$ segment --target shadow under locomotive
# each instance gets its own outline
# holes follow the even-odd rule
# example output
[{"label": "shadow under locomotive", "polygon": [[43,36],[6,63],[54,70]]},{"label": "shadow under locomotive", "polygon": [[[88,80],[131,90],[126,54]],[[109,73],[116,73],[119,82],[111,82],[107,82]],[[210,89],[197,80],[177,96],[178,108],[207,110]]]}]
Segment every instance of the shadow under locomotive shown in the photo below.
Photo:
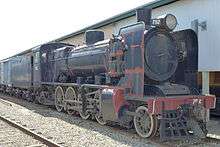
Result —
[{"label": "shadow under locomotive", "polygon": [[192,135],[205,136],[207,132],[206,123],[209,117],[209,109],[215,108],[215,97],[210,95],[201,95],[195,90],[197,87],[196,81],[198,50],[197,35],[191,30],[174,31],[177,24],[176,16],[170,14],[157,18],[151,18],[151,11],[148,9],[137,9],[137,23],[121,28],[117,36],[114,36],[110,39],[104,41],[104,32],[91,30],[85,33],[86,45],[75,47],[77,46],[60,43],[52,43],[44,44],[29,51],[12,57],[2,62],[3,70],[2,75],[4,83],[1,86],[1,91],[19,97],[32,101],[36,101],[42,104],[49,105],[55,105],[58,112],[65,111],[71,115],[77,113],[84,119],[94,117],[100,125],[105,125],[109,121],[116,122],[125,127],[131,128],[134,124],[135,131],[142,137],[147,138],[154,137],[159,130],[161,139],[176,139],[191,138]]}]

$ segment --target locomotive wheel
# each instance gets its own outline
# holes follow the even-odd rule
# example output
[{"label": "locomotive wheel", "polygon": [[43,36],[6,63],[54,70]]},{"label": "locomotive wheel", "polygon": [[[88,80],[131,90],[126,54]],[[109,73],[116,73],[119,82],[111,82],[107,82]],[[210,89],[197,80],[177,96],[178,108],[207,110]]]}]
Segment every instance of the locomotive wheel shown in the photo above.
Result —
[{"label": "locomotive wheel", "polygon": [[102,114],[100,113],[96,115],[95,114],[95,118],[98,123],[102,125],[106,125],[107,123],[103,118]]},{"label": "locomotive wheel", "polygon": [[83,104],[82,97],[78,97],[78,107],[80,108],[82,108],[78,111],[81,118],[87,120],[85,119],[89,119],[90,115],[91,116],[89,112],[85,110],[83,110]]},{"label": "locomotive wheel", "polygon": [[22,93],[22,99],[26,99],[27,95],[26,97],[26,92],[24,90]]},{"label": "locomotive wheel", "polygon": [[85,119],[89,119],[90,115],[88,112],[83,113],[85,112],[82,111],[79,111],[79,114],[81,118],[87,120]]},{"label": "locomotive wheel", "polygon": [[57,110],[57,111],[61,112],[63,110],[64,106],[63,106],[64,92],[61,86],[58,86],[55,90],[55,106]]},{"label": "locomotive wheel", "polygon": [[148,109],[144,106],[139,106],[136,110],[137,116],[134,116],[134,123],[135,129],[138,135],[139,135],[144,138],[150,138],[155,136],[157,132],[157,118],[153,115],[148,113]]},{"label": "locomotive wheel", "polygon": [[98,105],[98,111],[95,115],[95,118],[98,123],[102,125],[106,125],[107,123],[103,118],[103,116],[101,112],[101,108],[100,97],[100,91],[97,93],[96,93],[94,98],[97,100],[98,100],[97,107]]},{"label": "locomotive wheel", "polygon": [[40,91],[40,95],[37,99],[38,103],[41,104],[45,104],[45,103],[47,96],[46,92],[44,91],[42,91],[41,93]]},{"label": "locomotive wheel", "polygon": [[[72,100],[76,101],[77,99],[76,93],[73,87],[68,87],[65,93],[65,99],[68,100]],[[73,106],[77,106],[76,105],[75,101],[72,105],[72,103],[67,103],[66,108],[67,113],[71,115],[75,114],[76,112],[76,111],[69,108],[69,107]]]},{"label": "locomotive wheel", "polygon": [[26,95],[26,100],[29,102],[31,102],[33,99],[30,91],[28,91]]}]

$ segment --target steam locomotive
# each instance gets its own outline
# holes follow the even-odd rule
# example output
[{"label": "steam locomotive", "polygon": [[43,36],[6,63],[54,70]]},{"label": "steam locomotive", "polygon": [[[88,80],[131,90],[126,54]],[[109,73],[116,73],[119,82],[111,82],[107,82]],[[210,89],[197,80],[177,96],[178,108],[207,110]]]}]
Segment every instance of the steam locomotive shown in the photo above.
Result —
[{"label": "steam locomotive", "polygon": [[85,45],[79,46],[55,42],[44,44],[9,58],[1,61],[1,92],[46,105],[54,105],[57,111],[66,111],[69,115],[78,114],[84,119],[94,118],[102,125],[113,122],[117,123],[128,128],[134,127],[136,131],[141,137],[148,138],[153,137],[158,133],[162,139],[184,138],[194,135],[202,136],[207,134],[206,123],[209,118],[209,109],[215,108],[215,97],[210,95],[201,95],[196,92],[196,63],[197,54],[193,54],[193,50],[198,50],[197,39],[195,33],[191,30],[173,31],[177,24],[177,20],[175,16],[170,14],[157,18],[152,19],[150,9],[137,9],[137,23],[121,28],[118,35],[113,35],[112,39],[104,40],[104,32],[96,30],[88,30],[85,34]]}]

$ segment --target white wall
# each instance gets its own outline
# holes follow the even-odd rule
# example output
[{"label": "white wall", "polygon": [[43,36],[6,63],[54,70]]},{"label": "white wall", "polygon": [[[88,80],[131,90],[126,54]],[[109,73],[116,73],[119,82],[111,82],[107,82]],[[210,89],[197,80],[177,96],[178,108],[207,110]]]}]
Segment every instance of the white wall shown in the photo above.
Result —
[{"label": "white wall", "polygon": [[133,16],[128,18],[127,18],[120,21],[114,23],[113,33],[117,35],[120,29],[121,28],[131,24],[133,24],[137,22],[136,17],[137,16]]},{"label": "white wall", "polygon": [[[200,22],[207,21],[207,30],[202,32],[200,28],[198,37],[199,43],[199,71],[220,71],[220,15],[220,0],[179,0],[179,1],[154,9],[152,16],[155,17],[165,14],[172,13],[177,17],[178,21],[178,25],[176,30],[179,30],[191,28],[191,22],[197,18]],[[136,22],[136,16],[133,16],[117,22],[116,22],[111,25],[101,27],[104,31],[108,30],[106,39],[112,34],[118,34],[119,29],[124,26],[129,25]],[[77,40],[74,36],[72,39],[73,42]]]},{"label": "white wall", "polygon": [[157,16],[161,15],[165,13],[170,13],[174,14],[177,18],[178,19],[178,23],[177,30],[186,29],[191,27],[191,21],[197,19],[201,22],[202,21],[207,21],[207,31],[201,31],[201,29],[199,29],[199,33],[198,37],[199,43],[199,70],[202,71],[220,71],[220,19],[219,14],[220,16],[220,0],[181,0],[176,2],[153,10],[153,16]]},{"label": "white wall", "polygon": [[[165,14],[171,13],[175,15],[177,17],[178,21],[178,25],[176,29],[177,30],[179,30],[191,28],[191,21],[198,19],[200,23],[201,22],[203,21],[207,21],[207,30],[202,32],[200,28],[199,31],[198,37],[199,43],[199,71],[220,71],[220,15],[220,0],[181,0],[176,2],[154,9],[152,13],[152,17],[156,17]],[[119,29],[122,27],[136,22],[136,17],[134,16],[129,18],[116,22],[115,21],[113,33],[117,34]]]}]

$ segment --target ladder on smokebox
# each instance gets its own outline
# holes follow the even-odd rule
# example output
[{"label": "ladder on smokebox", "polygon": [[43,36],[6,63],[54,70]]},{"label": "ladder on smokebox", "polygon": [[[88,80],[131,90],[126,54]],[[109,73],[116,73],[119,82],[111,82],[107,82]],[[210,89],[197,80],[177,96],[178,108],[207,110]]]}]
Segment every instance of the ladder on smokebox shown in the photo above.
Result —
[{"label": "ladder on smokebox", "polygon": [[176,110],[164,110],[164,104],[161,105],[163,105],[163,109],[162,116],[160,119],[160,137],[161,141],[172,140],[189,139],[194,135],[190,133],[189,134],[189,129],[187,121],[188,121],[186,116],[183,115],[183,113],[178,113],[178,111]]}]

